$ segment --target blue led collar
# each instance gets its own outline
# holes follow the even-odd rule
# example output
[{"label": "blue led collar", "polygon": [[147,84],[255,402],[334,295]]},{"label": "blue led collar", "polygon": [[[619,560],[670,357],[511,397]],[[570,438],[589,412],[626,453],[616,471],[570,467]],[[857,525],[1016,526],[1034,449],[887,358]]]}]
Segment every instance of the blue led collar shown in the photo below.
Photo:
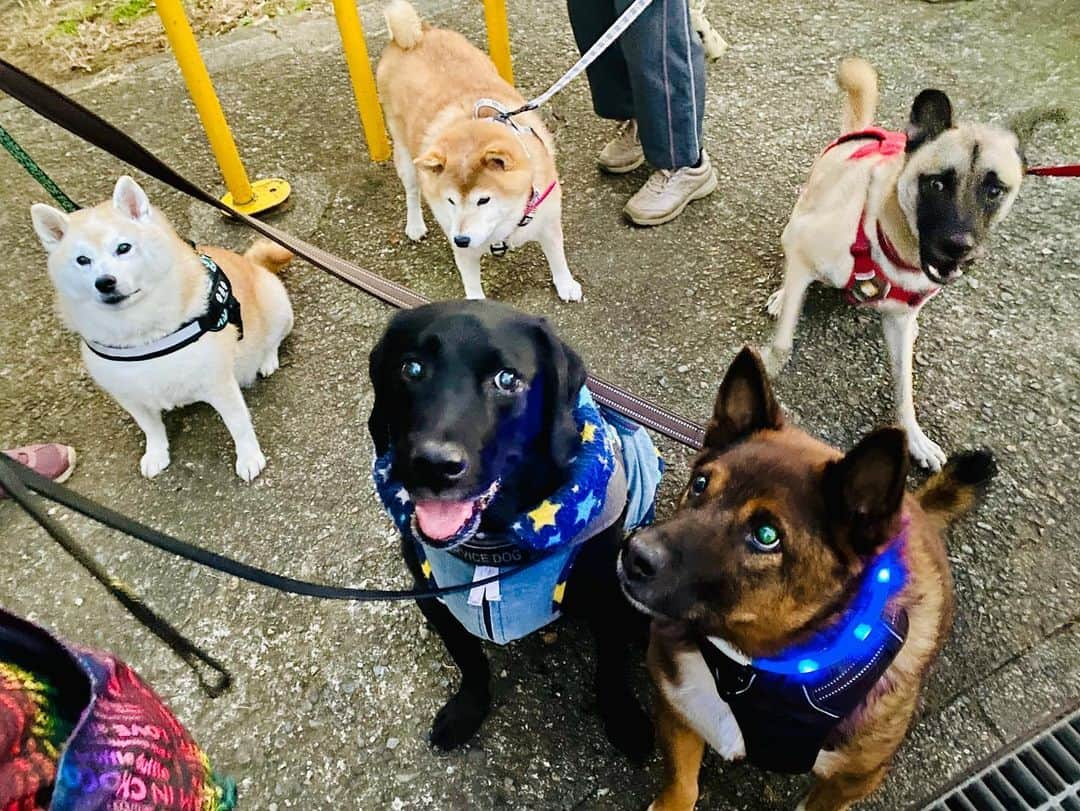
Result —
[{"label": "blue led collar", "polygon": [[908,520],[905,515],[902,530],[889,545],[868,567],[859,591],[841,622],[806,643],[787,649],[781,655],[752,659],[752,667],[766,672],[784,675],[807,675],[826,670],[844,662],[864,659],[880,645],[884,637],[894,633],[886,620],[885,611],[890,600],[900,592],[906,582],[907,574],[902,554],[902,550],[907,538]]}]

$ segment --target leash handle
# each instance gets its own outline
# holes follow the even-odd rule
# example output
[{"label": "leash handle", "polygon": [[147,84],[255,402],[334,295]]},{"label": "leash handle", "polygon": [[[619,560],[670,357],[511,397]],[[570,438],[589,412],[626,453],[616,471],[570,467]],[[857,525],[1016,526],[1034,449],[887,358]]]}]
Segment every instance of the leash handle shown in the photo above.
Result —
[{"label": "leash handle", "polygon": [[19,506],[146,628],[158,637],[183,661],[191,668],[203,692],[213,699],[228,691],[233,678],[223,663],[186,638],[183,634],[156,612],[125,583],[113,577],[83,548],[71,536],[66,529],[38,507],[19,471],[33,471],[0,452],[0,485]]}]

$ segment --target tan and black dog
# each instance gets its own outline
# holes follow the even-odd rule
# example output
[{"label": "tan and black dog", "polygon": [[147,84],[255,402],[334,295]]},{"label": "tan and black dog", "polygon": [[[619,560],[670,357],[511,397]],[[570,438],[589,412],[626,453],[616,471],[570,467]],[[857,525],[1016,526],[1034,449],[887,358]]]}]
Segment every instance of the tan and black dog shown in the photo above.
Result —
[{"label": "tan and black dog", "polygon": [[869,794],[881,781],[914,715],[925,674],[947,635],[953,611],[952,580],[941,530],[973,504],[976,488],[995,473],[993,457],[985,450],[958,455],[914,495],[904,492],[908,461],[903,431],[893,428],[875,430],[846,455],[786,423],[757,355],[747,348],[735,359],[720,388],[706,437],[678,511],[669,521],[632,535],[620,558],[620,581],[631,602],[653,618],[649,654],[649,669],[658,688],[657,734],[664,754],[666,782],[651,811],[690,811],[697,801],[699,768],[706,742],[727,759],[743,759],[767,770],[813,774],[818,778],[799,809],[826,811],[842,810]]},{"label": "tan and black dog", "polygon": [[848,59],[840,67],[838,83],[846,93],[841,137],[818,158],[782,237],[786,265],[783,287],[770,297],[767,310],[780,321],[765,360],[770,374],[779,373],[791,355],[794,332],[809,285],[816,281],[844,290],[849,303],[880,309],[893,374],[899,422],[906,431],[911,455],[921,465],[937,471],[945,461],[945,452],[920,429],[914,410],[912,355],[917,332],[916,317],[922,305],[946,285],[960,277],[985,240],[990,229],[1008,214],[1024,177],[1024,164],[1016,132],[977,124],[955,124],[949,99],[941,90],[924,90],[915,98],[906,132],[891,132],[871,126],[879,96],[876,71],[862,59]]}]

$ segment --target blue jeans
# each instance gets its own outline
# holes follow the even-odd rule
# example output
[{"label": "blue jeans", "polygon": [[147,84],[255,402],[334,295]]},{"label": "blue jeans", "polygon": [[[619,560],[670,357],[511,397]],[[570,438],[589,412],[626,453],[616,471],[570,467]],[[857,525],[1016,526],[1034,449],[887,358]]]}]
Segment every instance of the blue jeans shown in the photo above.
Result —
[{"label": "blue jeans", "polygon": [[[652,4],[587,71],[594,109],[599,117],[616,120],[636,119],[646,159],[658,169],[674,169],[697,164],[702,148],[702,131],[705,97],[704,51],[699,37],[691,26],[687,0],[653,0]],[[605,32],[632,0],[567,0],[570,19],[579,50],[583,53]]]}]

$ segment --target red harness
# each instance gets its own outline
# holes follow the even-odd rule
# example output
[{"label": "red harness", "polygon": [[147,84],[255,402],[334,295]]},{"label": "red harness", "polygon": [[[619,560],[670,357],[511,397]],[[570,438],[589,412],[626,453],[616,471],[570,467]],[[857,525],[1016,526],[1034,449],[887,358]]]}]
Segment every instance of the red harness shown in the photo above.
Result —
[{"label": "red harness", "polygon": [[[849,249],[854,261],[850,276],[844,288],[845,299],[852,305],[876,305],[886,300],[894,300],[911,307],[918,307],[942,289],[936,285],[926,291],[913,291],[892,282],[872,256],[872,244],[865,228],[866,211],[860,217],[855,240]],[[907,139],[906,134],[874,127],[842,135],[825,148],[825,153],[841,144],[860,139],[873,139],[869,143],[849,155],[850,160],[873,158],[888,158],[904,152]],[[922,274],[922,269],[903,261],[878,221],[876,231],[878,246],[891,264],[899,270]]]}]

